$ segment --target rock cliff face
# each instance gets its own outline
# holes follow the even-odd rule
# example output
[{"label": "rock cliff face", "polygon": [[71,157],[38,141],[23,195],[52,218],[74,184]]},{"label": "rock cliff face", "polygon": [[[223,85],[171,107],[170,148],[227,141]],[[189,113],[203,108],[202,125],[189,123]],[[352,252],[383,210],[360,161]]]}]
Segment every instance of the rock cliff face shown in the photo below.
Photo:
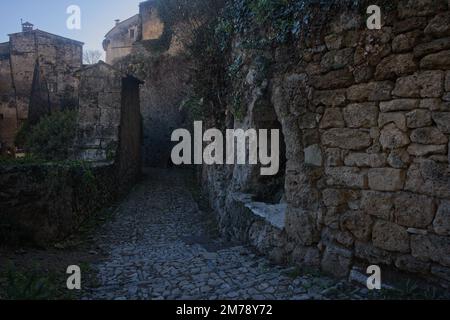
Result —
[{"label": "rock cliff face", "polygon": [[[317,37],[285,45],[256,49],[243,46],[245,34],[234,35],[231,61],[239,61],[239,77],[234,84],[231,95],[240,92],[240,117],[234,105],[229,107],[228,118],[229,128],[282,128],[286,150],[281,156],[285,167],[279,176],[261,179],[258,166],[216,166],[203,168],[203,179],[213,207],[217,211],[222,232],[230,238],[248,241],[279,262],[288,261],[303,265],[320,266],[323,270],[340,277],[348,277],[353,268],[377,264],[439,280],[444,285],[450,284],[450,188],[449,165],[450,108],[450,13],[447,1],[420,0],[416,1],[395,1],[394,6],[386,10],[382,5],[382,30],[368,30],[365,11],[335,11]],[[261,68],[261,61],[268,61],[269,68]]]}]

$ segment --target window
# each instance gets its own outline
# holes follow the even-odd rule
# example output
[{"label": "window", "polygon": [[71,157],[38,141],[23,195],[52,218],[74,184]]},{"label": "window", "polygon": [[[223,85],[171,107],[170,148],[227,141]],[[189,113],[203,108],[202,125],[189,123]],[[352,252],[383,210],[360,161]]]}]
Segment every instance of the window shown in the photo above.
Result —
[{"label": "window", "polygon": [[0,114],[0,120],[4,120],[4,115],[2,114]]},{"label": "window", "polygon": [[130,31],[130,38],[133,39],[135,38],[135,30],[133,29],[128,30]]}]

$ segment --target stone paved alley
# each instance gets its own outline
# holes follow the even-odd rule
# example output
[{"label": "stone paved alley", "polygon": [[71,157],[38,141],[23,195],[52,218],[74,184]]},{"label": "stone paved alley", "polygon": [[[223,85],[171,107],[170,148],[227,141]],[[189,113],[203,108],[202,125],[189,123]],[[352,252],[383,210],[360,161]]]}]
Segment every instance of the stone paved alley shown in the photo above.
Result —
[{"label": "stone paved alley", "polygon": [[343,282],[339,282],[330,278],[311,274],[299,276],[299,272],[292,268],[271,265],[267,259],[256,254],[246,246],[228,243],[208,237],[208,220],[199,208],[188,188],[189,173],[178,171],[153,170],[148,172],[145,179],[119,208],[116,218],[104,226],[96,236],[97,247],[107,257],[93,266],[98,275],[98,281],[94,288],[89,289],[85,299],[262,299],[295,299],[360,298],[367,293],[367,289],[351,288]]}]

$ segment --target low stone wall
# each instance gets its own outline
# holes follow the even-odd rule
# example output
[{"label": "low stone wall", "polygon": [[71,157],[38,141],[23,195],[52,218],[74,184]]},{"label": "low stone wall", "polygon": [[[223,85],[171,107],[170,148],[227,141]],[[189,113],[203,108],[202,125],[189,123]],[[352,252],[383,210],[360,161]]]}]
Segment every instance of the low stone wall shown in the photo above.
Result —
[{"label": "low stone wall", "polygon": [[77,164],[68,165],[41,165],[0,166],[0,244],[45,246],[65,238],[75,232],[82,223],[91,215],[113,201],[117,196],[117,182],[114,177],[115,165],[106,164],[89,167]]},{"label": "low stone wall", "polygon": [[[391,9],[383,11],[383,26],[381,30],[367,30],[365,10],[335,12],[316,38],[286,46],[256,50],[247,49],[239,45],[245,35],[235,38],[231,61],[243,61],[239,71],[241,84],[236,83],[234,91],[243,90],[247,95],[241,100],[247,115],[242,119],[234,119],[234,128],[265,127],[257,118],[267,110],[274,109],[282,128],[286,145],[285,198],[287,209],[283,231],[286,243],[278,249],[281,258],[301,265],[316,266],[339,277],[348,277],[356,266],[368,266],[372,264],[422,276],[446,286],[450,285],[450,187],[449,164],[450,110],[450,14],[447,1],[395,1]],[[235,203],[232,195],[237,192],[251,193],[262,185],[255,184],[255,176],[259,169],[248,166],[224,167],[204,167],[204,182],[213,207],[218,213],[222,232],[232,238],[250,239],[253,230],[260,230],[256,246],[275,236],[269,231],[264,235],[263,227],[250,220],[244,228],[236,228],[236,209],[229,203]],[[271,62],[270,72],[261,73],[258,63],[263,58]],[[277,241],[271,241],[271,246],[261,246],[262,251],[273,254]]]}]

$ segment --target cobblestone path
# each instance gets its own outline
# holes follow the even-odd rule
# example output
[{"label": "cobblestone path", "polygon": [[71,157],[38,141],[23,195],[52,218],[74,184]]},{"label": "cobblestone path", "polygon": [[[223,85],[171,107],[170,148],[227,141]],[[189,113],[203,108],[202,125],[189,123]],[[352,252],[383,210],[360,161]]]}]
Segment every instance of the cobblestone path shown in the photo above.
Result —
[{"label": "cobblestone path", "polygon": [[365,289],[349,288],[347,284],[324,277],[309,275],[299,275],[290,268],[271,265],[266,258],[259,256],[246,246],[226,243],[218,239],[209,239],[205,214],[200,211],[186,185],[186,173],[182,171],[151,170],[144,181],[139,185],[121,205],[115,218],[101,229],[96,237],[97,248],[107,257],[93,266],[98,278],[97,284],[88,290],[85,299],[253,299],[308,299],[347,298],[350,291],[353,298],[359,298]]}]

